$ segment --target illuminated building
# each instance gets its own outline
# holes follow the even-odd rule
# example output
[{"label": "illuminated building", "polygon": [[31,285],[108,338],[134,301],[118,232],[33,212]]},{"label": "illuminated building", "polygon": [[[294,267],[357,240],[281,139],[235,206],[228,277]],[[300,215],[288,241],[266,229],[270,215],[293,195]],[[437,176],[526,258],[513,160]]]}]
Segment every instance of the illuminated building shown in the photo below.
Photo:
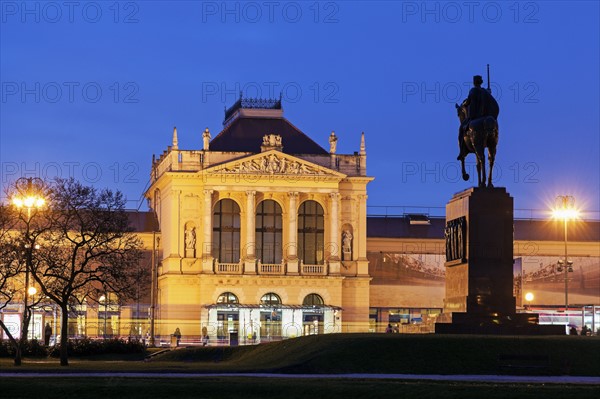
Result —
[{"label": "illuminated building", "polygon": [[337,137],[333,131],[329,136],[329,152],[284,118],[280,100],[252,100],[240,98],[226,113],[223,130],[211,140],[208,128],[198,140],[203,149],[180,149],[176,128],[173,133],[172,145],[152,163],[151,185],[146,193],[151,209],[157,214],[161,235],[161,252],[157,283],[155,320],[160,321],[157,334],[164,335],[185,323],[187,335],[200,336],[204,327],[209,335],[225,339],[233,331],[244,337],[255,335],[263,340],[337,331],[368,331],[369,281],[366,239],[366,186],[373,179],[366,174],[366,154],[364,136],[357,133],[355,139],[359,151],[349,155],[336,153]]}]

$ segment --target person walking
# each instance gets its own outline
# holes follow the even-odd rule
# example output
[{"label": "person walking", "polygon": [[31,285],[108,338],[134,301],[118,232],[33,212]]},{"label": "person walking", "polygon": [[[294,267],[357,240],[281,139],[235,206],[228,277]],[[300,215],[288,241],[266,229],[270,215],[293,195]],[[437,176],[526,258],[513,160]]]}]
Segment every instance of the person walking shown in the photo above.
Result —
[{"label": "person walking", "polygon": [[44,331],[44,344],[45,346],[49,346],[49,342],[52,334],[52,328],[49,323],[46,323],[46,325]]},{"label": "person walking", "polygon": [[578,335],[577,330],[574,326],[572,326],[569,331],[569,335]]},{"label": "person walking", "polygon": [[173,335],[176,339],[176,345],[179,346],[182,334],[181,333],[179,327],[177,327]]}]

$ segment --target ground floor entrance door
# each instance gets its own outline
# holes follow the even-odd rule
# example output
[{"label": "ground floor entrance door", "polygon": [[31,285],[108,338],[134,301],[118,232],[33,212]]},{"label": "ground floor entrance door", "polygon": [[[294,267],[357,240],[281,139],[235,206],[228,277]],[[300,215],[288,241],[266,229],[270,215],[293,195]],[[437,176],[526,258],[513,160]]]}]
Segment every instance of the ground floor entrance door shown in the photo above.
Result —
[{"label": "ground floor entrance door", "polygon": [[239,327],[239,311],[219,311],[217,314],[217,339],[228,339],[230,332],[237,332]]},{"label": "ground floor entrance door", "polygon": [[282,311],[262,311],[260,314],[260,334],[261,340],[267,340],[280,339],[282,335],[282,328],[281,321]]},{"label": "ground floor entrance door", "polygon": [[303,315],[303,325],[304,335],[323,334],[324,321],[324,317],[322,313],[318,313],[305,312]]}]

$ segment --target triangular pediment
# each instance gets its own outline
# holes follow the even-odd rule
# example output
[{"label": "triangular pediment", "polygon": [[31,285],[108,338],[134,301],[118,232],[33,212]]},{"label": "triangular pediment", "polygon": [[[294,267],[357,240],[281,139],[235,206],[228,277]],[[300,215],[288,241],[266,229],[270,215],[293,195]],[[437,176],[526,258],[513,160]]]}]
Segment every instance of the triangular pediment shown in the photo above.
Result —
[{"label": "triangular pediment", "polygon": [[205,169],[204,173],[227,174],[249,174],[273,176],[296,176],[300,177],[304,176],[311,177],[315,176],[336,178],[341,179],[347,176],[344,174],[328,168],[276,150],[272,150],[234,160]]}]

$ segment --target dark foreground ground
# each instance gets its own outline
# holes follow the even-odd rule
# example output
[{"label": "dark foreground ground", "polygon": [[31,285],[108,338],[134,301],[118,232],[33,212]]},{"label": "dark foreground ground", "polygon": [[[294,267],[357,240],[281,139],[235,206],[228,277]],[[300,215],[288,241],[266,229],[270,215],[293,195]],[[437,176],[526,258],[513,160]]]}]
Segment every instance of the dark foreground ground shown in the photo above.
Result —
[{"label": "dark foreground ground", "polygon": [[306,337],[255,346],[233,348],[227,347],[183,348],[160,355],[149,361],[141,361],[142,356],[118,357],[114,356],[92,359],[71,359],[70,367],[60,368],[56,359],[26,359],[22,368],[13,367],[10,359],[0,359],[0,397],[5,398],[212,398],[365,398],[403,397],[408,398],[545,398],[595,398],[599,396],[600,386],[567,384],[413,381],[356,379],[352,380],[324,379],[301,380],[297,379],[226,377],[188,379],[101,377],[79,378],[58,377],[2,378],[1,372],[114,372],[118,371],[160,373],[260,372],[325,374],[330,373],[453,374],[571,375],[600,376],[600,337],[513,337],[414,335],[384,334],[332,334]]},{"label": "dark foreground ground", "polygon": [[597,398],[600,387],[587,385],[501,384],[451,382],[368,380],[338,380],[258,379],[228,377],[192,380],[187,379],[117,378],[94,378],[87,380],[77,378],[47,379],[0,379],[1,398],[46,398],[50,399],[79,398],[125,398],[129,399],[168,398],[243,398],[247,399],[278,398],[292,399],[297,398],[316,398],[320,399],[353,398],[466,398],[480,399],[533,398],[555,399],[576,398]]}]

